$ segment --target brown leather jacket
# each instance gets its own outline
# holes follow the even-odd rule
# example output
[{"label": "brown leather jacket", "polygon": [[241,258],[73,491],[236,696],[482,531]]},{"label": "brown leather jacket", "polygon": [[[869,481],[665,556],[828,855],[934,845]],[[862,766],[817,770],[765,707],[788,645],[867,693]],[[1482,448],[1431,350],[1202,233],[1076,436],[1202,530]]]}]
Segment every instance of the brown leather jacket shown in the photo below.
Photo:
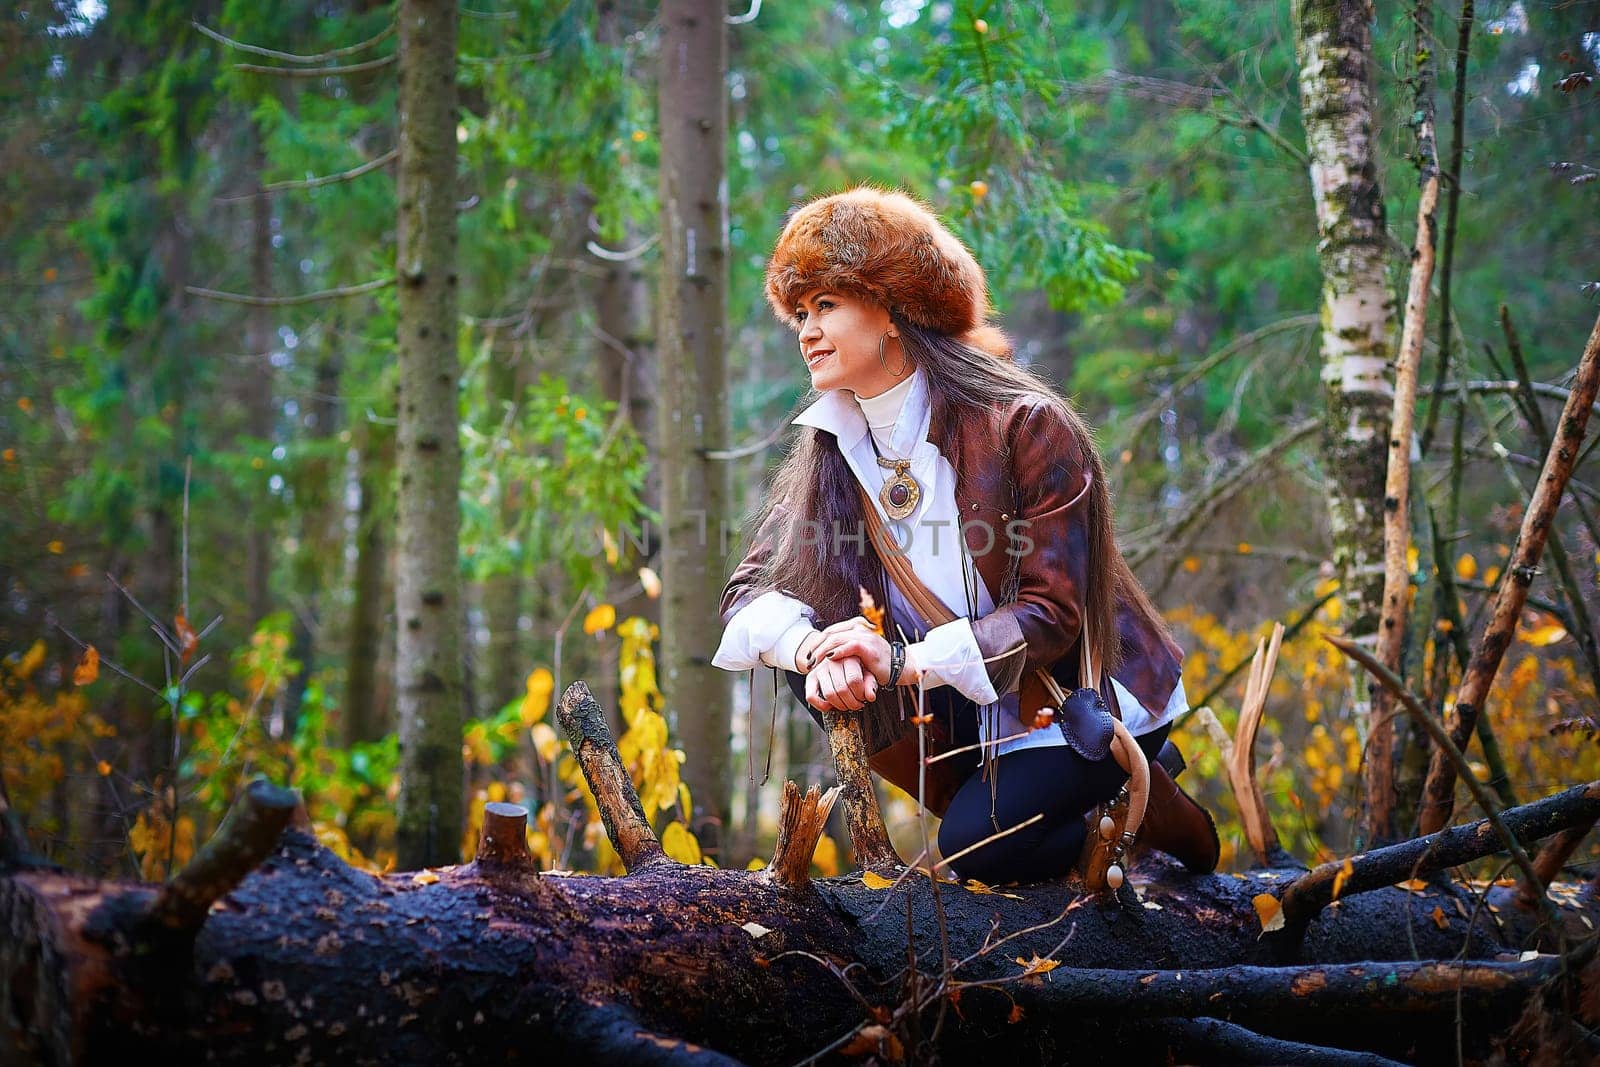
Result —
[{"label": "brown leather jacket", "polygon": [[[959,454],[951,455],[949,437],[936,412],[928,434],[956,471],[956,501],[968,550],[997,607],[971,625],[996,692],[1002,695],[1021,689],[1020,708],[1024,723],[1045,702],[1044,687],[1033,677],[1035,668],[1044,667],[1067,689],[1076,687],[1084,587],[1088,578],[1086,509],[1089,469],[1073,432],[1056,409],[1040,396],[1023,396],[995,412],[989,425],[963,433]],[[1180,680],[1181,652],[1160,623],[1124,603],[1118,605],[1117,618],[1122,654],[1115,676],[1146,708],[1164,709]],[[780,505],[770,514],[727,583],[720,603],[723,623],[764,590],[754,585],[784,523],[792,519]],[[915,795],[915,760],[885,759],[889,745],[880,745],[874,768]],[[959,780],[930,785],[927,807],[941,813]],[[1115,713],[1115,699],[1107,685],[1104,694]],[[963,779],[973,768],[967,763],[958,774]],[[935,767],[953,766],[962,761],[946,760]]]}]

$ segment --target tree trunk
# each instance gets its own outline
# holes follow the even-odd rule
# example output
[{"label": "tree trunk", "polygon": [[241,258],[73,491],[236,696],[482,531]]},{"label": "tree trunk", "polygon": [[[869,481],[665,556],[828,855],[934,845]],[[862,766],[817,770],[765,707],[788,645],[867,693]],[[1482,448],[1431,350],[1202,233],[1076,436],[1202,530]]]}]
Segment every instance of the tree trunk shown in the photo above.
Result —
[{"label": "tree trunk", "polygon": [[717,637],[720,591],[725,578],[725,531],[731,528],[727,471],[721,462],[706,459],[703,451],[727,446],[725,335],[728,238],[724,181],[726,136],[726,4],[709,0],[668,0],[661,9],[660,115],[661,119],[660,194],[662,217],[662,278],[660,298],[660,405],[657,418],[664,528],[661,687],[675,715],[684,750],[692,754],[682,771],[696,804],[695,830],[710,853],[717,857],[730,809],[730,687],[726,676],[710,664]]},{"label": "tree trunk", "polygon": [[1334,560],[1341,585],[1346,633],[1370,644],[1377,631],[1383,584],[1383,509],[1386,457],[1393,389],[1389,363],[1395,309],[1388,277],[1384,204],[1379,186],[1370,76],[1373,63],[1369,5],[1363,0],[1298,0],[1297,49],[1302,108],[1320,241],[1318,251],[1323,279],[1321,358],[1325,403],[1323,453]]},{"label": "tree trunk", "polygon": [[378,739],[388,732],[387,716],[379,698],[379,667],[386,615],[385,580],[387,565],[384,517],[388,511],[380,502],[393,468],[391,431],[380,423],[370,422],[365,425],[357,462],[360,499],[357,512],[356,547],[357,555],[352,585],[352,601],[347,633],[346,682],[342,705],[344,746]]},{"label": "tree trunk", "polygon": [[[247,314],[246,347],[254,373],[248,376],[248,395],[244,397],[247,421],[246,433],[258,442],[268,442],[272,437],[275,409],[274,369],[272,362],[272,310],[266,306],[255,306]],[[259,143],[259,133],[252,133],[257,140],[255,155],[258,189],[252,201],[251,241],[251,293],[266,296],[272,293],[271,197],[259,189],[265,159]],[[272,532],[271,524],[258,518],[251,526],[248,536],[246,568],[247,625],[253,629],[269,611]]]},{"label": "tree trunk", "polygon": [[456,5],[444,0],[403,0],[399,10],[400,54],[397,284],[399,381],[397,451],[399,470],[396,535],[397,701],[401,748],[401,786],[397,816],[397,853],[402,866],[441,865],[457,858],[463,817],[461,606],[458,568],[460,455],[457,408],[456,123]]},{"label": "tree trunk", "polygon": [[[1311,922],[1291,965],[1261,925],[1253,898],[1281,892],[1300,870],[1193,877],[1150,856],[1135,869],[1143,898],[1082,897],[1062,882],[1023,886],[1006,895],[941,883],[914,872],[891,889],[873,890],[856,877],[787,883],[760,873],[681,866],[646,848],[626,878],[540,875],[525,854],[523,810],[500,804],[488,816],[477,862],[435,871],[377,876],[350,868],[301,829],[274,836],[288,814],[271,805],[230,815],[227,829],[167,889],[28,870],[0,878],[0,1062],[37,1064],[153,1062],[481,1063],[518,1048],[549,1062],[694,1064],[798,1063],[854,1038],[858,1052],[911,1061],[1051,1063],[1118,1050],[1119,1063],[1167,1063],[1167,1049],[1184,1048],[1184,1062],[1238,1062],[1239,1051],[1200,1053],[1173,1025],[1209,1017],[1234,1040],[1307,1042],[1269,1062],[1341,1062],[1337,1048],[1421,1062],[1456,1063],[1456,1020],[1468,1058],[1485,1058],[1496,1041],[1511,1062],[1572,1062],[1559,1017],[1558,957],[1533,951],[1553,943],[1514,902],[1517,887],[1488,887],[1483,908],[1470,890],[1450,881],[1348,892]],[[1562,794],[1563,813],[1530,833],[1593,818],[1600,806],[1593,787]],[[1600,906],[1571,892],[1562,912],[1569,938],[1585,935]],[[1544,1045],[1512,1033],[1519,1019],[1542,1026]],[[1593,1026],[1595,1001],[1577,996],[1578,1017]],[[920,954],[915,981],[905,978],[908,944]],[[1590,964],[1580,988],[1591,991],[1597,976]]]}]

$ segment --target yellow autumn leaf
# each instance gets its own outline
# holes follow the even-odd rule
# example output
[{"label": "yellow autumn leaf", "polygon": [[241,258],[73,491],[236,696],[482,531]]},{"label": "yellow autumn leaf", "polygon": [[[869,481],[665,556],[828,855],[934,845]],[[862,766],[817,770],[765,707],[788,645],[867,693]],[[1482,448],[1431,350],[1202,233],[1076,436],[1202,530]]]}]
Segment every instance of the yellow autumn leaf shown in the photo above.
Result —
[{"label": "yellow autumn leaf", "polygon": [[440,881],[439,875],[430,870],[424,870],[414,874],[412,880],[414,884],[421,885],[429,885],[437,883]]},{"label": "yellow autumn leaf", "polygon": [[46,646],[44,640],[36,640],[23,656],[17,666],[15,671],[16,677],[20,680],[27,680],[43,663],[46,657]]},{"label": "yellow autumn leaf", "polygon": [[681,822],[673,821],[666,826],[661,836],[662,849],[668,857],[684,864],[701,864],[703,857],[697,839]]},{"label": "yellow autumn leaf", "polygon": [[1347,857],[1334,878],[1330,900],[1338,900],[1344,886],[1353,873],[1353,864],[1351,859]]},{"label": "yellow autumn leaf", "polygon": [[651,568],[647,566],[639,568],[638,577],[642,588],[649,599],[658,599],[662,591],[661,577]]},{"label": "yellow autumn leaf", "polygon": [[1182,567],[1185,572],[1193,574],[1198,572],[1201,566],[1201,562],[1197,556],[1188,556],[1182,560]]},{"label": "yellow autumn leaf", "polygon": [[1442,930],[1448,929],[1449,922],[1441,906],[1436,905],[1430,916],[1438,928]]},{"label": "yellow autumn leaf", "polygon": [[560,741],[554,730],[546,723],[541,722],[535,724],[530,731],[532,743],[541,760],[548,764],[555,761],[560,751]]},{"label": "yellow autumn leaf", "polygon": [[1462,553],[1455,562],[1455,572],[1458,578],[1465,580],[1470,580],[1478,575],[1478,563],[1470,553]]},{"label": "yellow autumn leaf", "polygon": [[1016,956],[1015,961],[1024,968],[1023,977],[1047,973],[1060,966],[1059,961],[1043,958],[1034,953],[1031,959]]},{"label": "yellow autumn leaf", "polygon": [[84,686],[92,683],[98,678],[99,670],[99,654],[94,645],[88,645],[85,649],[82,657],[73,672],[73,682],[75,686]]},{"label": "yellow autumn leaf", "polygon": [[601,604],[587,613],[583,621],[583,630],[585,634],[593,635],[613,627],[616,621],[616,611],[614,606],[610,604]]},{"label": "yellow autumn leaf", "polygon": [[1251,554],[1253,551],[1253,546],[1248,542],[1242,541],[1237,544],[1237,552],[1242,555],[1247,554]]},{"label": "yellow autumn leaf", "polygon": [[1021,896],[1014,894],[1001,892],[976,879],[967,879],[963,887],[969,892],[982,895],[998,895],[1008,899],[1023,900]]},{"label": "yellow autumn leaf", "polygon": [[758,871],[763,869],[767,866],[767,862],[759,856],[750,860],[746,868],[747,871]]},{"label": "yellow autumn leaf", "polygon": [[882,890],[891,887],[894,883],[890,880],[870,870],[863,873],[862,878],[862,882],[867,888],[875,890]]},{"label": "yellow autumn leaf", "polygon": [[1252,903],[1256,911],[1264,933],[1277,931],[1283,928],[1285,924],[1285,918],[1282,912],[1281,903],[1278,898],[1269,893],[1259,893],[1252,898]]},{"label": "yellow autumn leaf", "polygon": [[834,840],[827,834],[820,834],[812,858],[812,863],[818,870],[821,877],[837,877],[840,865],[838,847]]},{"label": "yellow autumn leaf", "polygon": [[1414,574],[1417,570],[1420,556],[1418,546],[1412,545],[1407,548],[1406,559],[1407,572]]},{"label": "yellow autumn leaf", "polygon": [[1429,888],[1429,884],[1424,880],[1418,878],[1414,878],[1394,884],[1399,888],[1415,893],[1420,893]]},{"label": "yellow autumn leaf", "polygon": [[553,690],[553,675],[547,668],[538,667],[529,674],[526,681],[526,691],[520,707],[520,717],[523,726],[531,726],[541,720],[546,712]]},{"label": "yellow autumn leaf", "polygon": [[1557,643],[1569,636],[1562,626],[1552,622],[1541,625],[1531,630],[1524,631],[1521,636],[1527,644],[1537,647],[1546,647]]},{"label": "yellow autumn leaf", "polygon": [[602,526],[600,530],[604,555],[609,565],[614,566],[618,563],[620,556],[618,544],[609,530]]}]

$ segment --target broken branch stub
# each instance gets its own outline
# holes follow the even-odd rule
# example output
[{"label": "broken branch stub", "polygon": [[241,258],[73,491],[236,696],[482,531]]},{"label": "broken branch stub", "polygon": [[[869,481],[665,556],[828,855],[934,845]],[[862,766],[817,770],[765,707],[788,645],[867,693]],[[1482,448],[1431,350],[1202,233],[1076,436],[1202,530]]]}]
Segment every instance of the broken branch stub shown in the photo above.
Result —
[{"label": "broken branch stub", "polygon": [[1252,662],[1235,734],[1227,762],[1228,778],[1238,806],[1247,840],[1261,865],[1269,867],[1284,857],[1258,778],[1255,757],[1255,743],[1263,717],[1265,704],[1285,630],[1282,624],[1275,622],[1269,643],[1259,642]]},{"label": "broken branch stub", "polygon": [[228,813],[214,835],[182,870],[163,886],[144,914],[144,924],[151,932],[193,936],[204,923],[212,904],[230,891],[271,853],[300,802],[297,791],[273,785],[262,777],[250,783]]},{"label": "broken branch stub", "polygon": [[475,861],[479,868],[492,868],[511,871],[536,871],[537,865],[528,847],[526,834],[528,809],[521,805],[503,802],[487,802],[485,806],[482,826]]},{"label": "broken branch stub", "polygon": [[662,847],[646,817],[639,797],[605,721],[603,712],[585,683],[577,681],[566,689],[557,707],[557,719],[568,738],[583,774],[594,796],[606,833],[628,872],[666,860]]},{"label": "broken branch stub", "polygon": [[803,797],[794,781],[790,780],[785,782],[776,842],[769,877],[779,884],[792,889],[801,889],[810,884],[810,866],[818,842],[841,788],[837,785],[822,794],[814,784]]}]

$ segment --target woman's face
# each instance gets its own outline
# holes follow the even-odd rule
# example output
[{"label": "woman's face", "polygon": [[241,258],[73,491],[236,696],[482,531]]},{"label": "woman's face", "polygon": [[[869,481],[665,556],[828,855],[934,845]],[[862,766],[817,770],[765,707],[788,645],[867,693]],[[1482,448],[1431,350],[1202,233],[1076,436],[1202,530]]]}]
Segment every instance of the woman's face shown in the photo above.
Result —
[{"label": "woman's face", "polygon": [[[846,389],[862,397],[874,397],[904,380],[910,369],[902,355],[897,330],[886,308],[863,297],[837,290],[817,289],[802,295],[795,312],[800,321],[799,347],[816,390]],[[878,359],[880,339],[884,339],[883,360]],[[890,368],[901,372],[891,375]]]}]

